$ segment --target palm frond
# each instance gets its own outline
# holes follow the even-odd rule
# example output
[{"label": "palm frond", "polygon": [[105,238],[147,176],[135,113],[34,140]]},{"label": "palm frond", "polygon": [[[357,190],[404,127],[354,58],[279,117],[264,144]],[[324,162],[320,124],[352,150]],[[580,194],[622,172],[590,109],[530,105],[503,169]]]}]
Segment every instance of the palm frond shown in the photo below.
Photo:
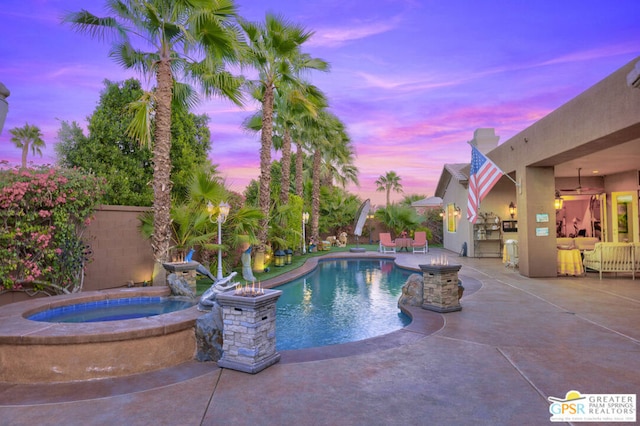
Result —
[{"label": "palm frond", "polygon": [[127,32],[123,32],[121,27],[115,18],[109,17],[101,18],[91,13],[84,9],[83,9],[78,12],[73,12],[66,15],[62,18],[63,23],[70,23],[72,28],[78,32],[87,34],[91,37],[101,40],[116,36],[122,36]]},{"label": "palm frond", "polygon": [[126,131],[127,135],[138,141],[142,145],[152,149],[152,132],[151,128],[152,118],[152,113],[154,109],[155,97],[153,93],[145,91],[140,99],[129,104],[127,109],[135,115],[127,127]]}]

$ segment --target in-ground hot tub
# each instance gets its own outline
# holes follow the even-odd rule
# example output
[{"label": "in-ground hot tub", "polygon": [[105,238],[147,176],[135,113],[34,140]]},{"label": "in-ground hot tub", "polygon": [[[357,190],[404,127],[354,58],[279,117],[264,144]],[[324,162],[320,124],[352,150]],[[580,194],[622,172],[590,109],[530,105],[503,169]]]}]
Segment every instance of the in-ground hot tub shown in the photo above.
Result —
[{"label": "in-ground hot tub", "polygon": [[144,287],[90,292],[36,299],[7,305],[0,308],[0,381],[14,383],[63,382],[125,376],[173,366],[193,359],[196,352],[195,321],[202,313],[195,307],[155,316],[117,321],[82,323],[52,323],[27,320],[28,316],[44,310],[94,301],[121,298],[169,296],[169,287]]}]

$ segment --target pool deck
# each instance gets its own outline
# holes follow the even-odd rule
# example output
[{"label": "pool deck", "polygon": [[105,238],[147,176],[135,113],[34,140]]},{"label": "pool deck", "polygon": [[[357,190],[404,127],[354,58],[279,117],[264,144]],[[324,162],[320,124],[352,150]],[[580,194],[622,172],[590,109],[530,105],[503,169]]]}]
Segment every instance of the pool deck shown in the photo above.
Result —
[{"label": "pool deck", "polygon": [[461,301],[462,311],[442,314],[419,310],[408,328],[376,339],[332,347],[282,352],[282,361],[254,375],[218,368],[216,364],[191,362],[169,369],[121,378],[57,384],[18,385],[0,382],[0,424],[5,425],[286,425],[536,425],[549,424],[549,396],[563,398],[570,389],[589,394],[640,394],[640,280],[608,275],[600,281],[596,272],[586,276],[531,279],[503,266],[499,259],[458,258],[457,254],[433,248],[428,254],[394,254],[397,264],[411,269],[430,262],[431,257],[446,253],[452,263],[462,263],[460,274],[469,286]]}]

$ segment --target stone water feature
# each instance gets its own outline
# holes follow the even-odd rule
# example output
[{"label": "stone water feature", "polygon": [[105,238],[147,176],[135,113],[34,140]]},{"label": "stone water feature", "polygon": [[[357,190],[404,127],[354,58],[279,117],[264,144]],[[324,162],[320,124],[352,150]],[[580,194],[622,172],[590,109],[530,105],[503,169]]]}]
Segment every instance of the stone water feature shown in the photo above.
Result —
[{"label": "stone water feature", "polygon": [[175,262],[162,264],[170,274],[166,279],[173,295],[187,296],[192,298],[196,298],[196,273],[209,277],[214,282],[212,286],[201,295],[198,305],[198,310],[208,312],[196,319],[195,329],[196,345],[196,359],[201,362],[210,361],[217,361],[221,358],[223,351],[223,329],[222,310],[216,299],[221,294],[235,289],[238,283],[231,280],[238,274],[234,272],[218,281],[211,272],[198,262],[190,260],[185,262]]},{"label": "stone water feature", "polygon": [[173,295],[179,296],[196,297],[196,270],[200,262],[190,261],[188,262],[176,262],[164,263],[163,266],[169,273],[167,277],[167,283],[170,288]]}]

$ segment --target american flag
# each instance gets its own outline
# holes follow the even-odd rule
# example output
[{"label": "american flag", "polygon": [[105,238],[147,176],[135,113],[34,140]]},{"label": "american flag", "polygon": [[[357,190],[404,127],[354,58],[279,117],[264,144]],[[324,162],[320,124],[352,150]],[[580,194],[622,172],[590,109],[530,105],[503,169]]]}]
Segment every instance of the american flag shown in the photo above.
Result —
[{"label": "american flag", "polygon": [[480,203],[502,176],[504,174],[500,168],[496,166],[493,162],[483,155],[476,147],[472,145],[472,156],[470,173],[468,191],[467,218],[471,223],[476,223]]}]

